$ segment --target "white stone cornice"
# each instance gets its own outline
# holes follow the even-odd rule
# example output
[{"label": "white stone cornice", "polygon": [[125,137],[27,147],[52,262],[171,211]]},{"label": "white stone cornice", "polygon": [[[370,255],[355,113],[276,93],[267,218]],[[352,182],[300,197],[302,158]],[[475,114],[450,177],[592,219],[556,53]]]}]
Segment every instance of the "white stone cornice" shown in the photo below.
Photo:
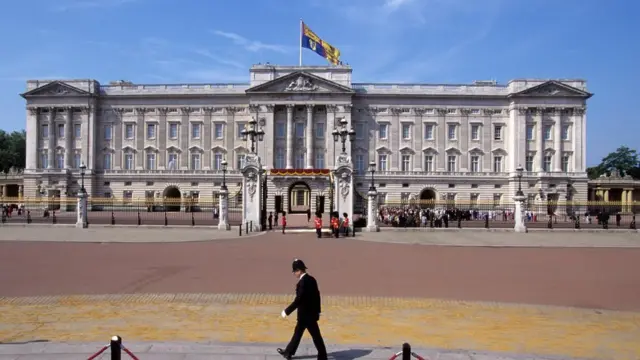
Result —
[{"label": "white stone cornice", "polygon": [[26,110],[30,111],[30,115],[38,115],[39,113],[39,108],[37,107],[33,107],[31,106],[26,108],[28,109]]},{"label": "white stone cornice", "polygon": [[423,116],[426,112],[426,108],[421,108],[415,107],[412,109],[415,115],[419,116]]},{"label": "white stone cornice", "polygon": [[447,113],[448,109],[444,108],[437,108],[436,110],[439,116],[440,115],[447,115]]},{"label": "white stone cornice", "polygon": [[352,105],[350,104],[346,104],[348,105],[342,105],[343,112],[348,113],[350,113],[352,109]]},{"label": "white stone cornice", "polygon": [[336,113],[338,109],[338,106],[334,104],[329,104],[325,106],[327,107],[326,108],[328,113]]},{"label": "white stone cornice", "polygon": [[252,104],[248,106],[250,114],[251,113],[256,113],[256,114],[260,112],[261,110],[261,106],[259,105]]}]

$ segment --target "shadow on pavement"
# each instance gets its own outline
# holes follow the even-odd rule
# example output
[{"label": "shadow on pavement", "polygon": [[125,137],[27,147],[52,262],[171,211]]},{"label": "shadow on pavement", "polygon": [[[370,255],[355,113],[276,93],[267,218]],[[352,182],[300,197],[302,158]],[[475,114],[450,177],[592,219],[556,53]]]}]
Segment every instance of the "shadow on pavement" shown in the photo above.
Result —
[{"label": "shadow on pavement", "polygon": [[[328,353],[329,359],[342,360],[352,360],[361,358],[366,356],[372,353],[372,350],[356,349],[351,349],[347,350],[341,350]],[[318,357],[315,355],[306,355],[302,356],[294,356],[293,359],[314,359]]]}]

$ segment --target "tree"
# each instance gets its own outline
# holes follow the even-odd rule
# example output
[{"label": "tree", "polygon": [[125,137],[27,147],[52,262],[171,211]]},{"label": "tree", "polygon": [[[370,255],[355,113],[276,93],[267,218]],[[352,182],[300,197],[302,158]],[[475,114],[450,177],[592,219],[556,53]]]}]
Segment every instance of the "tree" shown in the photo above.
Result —
[{"label": "tree", "polygon": [[0,130],[0,171],[8,172],[12,167],[18,169],[24,169],[26,161],[26,133],[24,130],[20,131],[15,131],[10,134],[3,130]]},{"label": "tree", "polygon": [[596,179],[602,175],[606,172],[601,166],[602,165],[598,165],[596,166],[590,167],[586,169],[587,174],[589,179],[592,180]]},{"label": "tree", "polygon": [[622,176],[629,175],[633,176],[635,178],[640,178],[640,159],[637,151],[626,146],[621,146],[615,151],[604,157],[599,165],[587,169],[587,172],[590,179],[594,179],[604,174],[610,175],[612,173],[616,171]]}]

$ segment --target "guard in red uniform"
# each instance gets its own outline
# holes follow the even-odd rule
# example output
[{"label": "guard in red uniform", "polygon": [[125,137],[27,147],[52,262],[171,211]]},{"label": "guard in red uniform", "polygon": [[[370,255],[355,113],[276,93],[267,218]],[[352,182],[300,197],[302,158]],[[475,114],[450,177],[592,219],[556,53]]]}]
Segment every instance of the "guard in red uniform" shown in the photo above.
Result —
[{"label": "guard in red uniform", "polygon": [[331,220],[331,229],[334,234],[335,238],[339,238],[339,220],[337,214],[333,214]]},{"label": "guard in red uniform", "polygon": [[343,213],[343,219],[342,226],[344,233],[345,237],[348,237],[349,235],[349,228],[350,224],[349,220],[348,215],[347,213]]},{"label": "guard in red uniform", "polygon": [[281,219],[282,227],[282,233],[285,234],[286,227],[287,225],[286,212],[283,212],[282,215],[282,221]]},{"label": "guard in red uniform", "polygon": [[320,213],[316,213],[315,224],[316,233],[318,238],[321,238],[322,236],[322,214]]}]

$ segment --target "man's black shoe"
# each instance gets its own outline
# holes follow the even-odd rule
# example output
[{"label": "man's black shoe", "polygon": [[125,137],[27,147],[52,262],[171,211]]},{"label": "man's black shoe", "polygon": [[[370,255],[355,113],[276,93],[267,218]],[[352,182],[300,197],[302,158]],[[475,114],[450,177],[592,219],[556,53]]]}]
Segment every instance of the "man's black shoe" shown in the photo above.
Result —
[{"label": "man's black shoe", "polygon": [[277,351],[280,355],[282,355],[285,359],[290,360],[292,359],[292,355],[289,354],[284,350],[280,348],[278,348]]}]

